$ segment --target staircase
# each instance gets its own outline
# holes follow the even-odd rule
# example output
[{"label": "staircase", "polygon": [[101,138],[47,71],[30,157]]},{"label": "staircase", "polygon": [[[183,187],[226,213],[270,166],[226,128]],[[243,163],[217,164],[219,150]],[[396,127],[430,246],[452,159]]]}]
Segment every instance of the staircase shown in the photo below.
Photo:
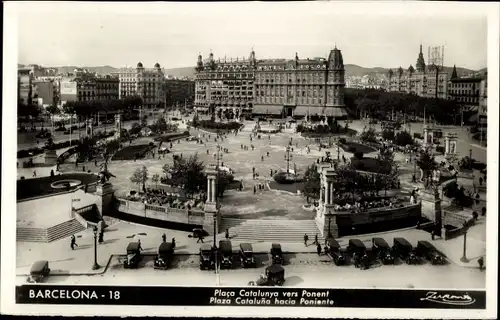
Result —
[{"label": "staircase", "polygon": [[304,234],[308,234],[310,242],[314,241],[315,234],[318,234],[318,239],[320,242],[325,240],[323,239],[314,220],[251,220],[232,218],[222,218],[219,231],[224,232],[227,228],[232,238],[238,240],[254,240],[269,242],[295,242],[299,243],[303,241]]},{"label": "staircase", "polygon": [[75,219],[71,219],[60,224],[50,227],[46,229],[40,228],[31,228],[27,227],[17,228],[16,233],[16,241],[35,242],[44,242],[46,243],[58,240],[80,232],[86,229],[80,222]]}]

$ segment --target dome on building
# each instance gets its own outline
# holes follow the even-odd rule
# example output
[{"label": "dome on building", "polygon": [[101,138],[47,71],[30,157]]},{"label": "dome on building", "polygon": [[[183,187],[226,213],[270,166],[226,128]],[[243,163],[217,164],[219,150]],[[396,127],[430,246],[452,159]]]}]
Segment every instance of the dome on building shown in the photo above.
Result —
[{"label": "dome on building", "polygon": [[408,69],[409,72],[412,73],[416,70],[414,68],[411,64]]},{"label": "dome on building", "polygon": [[137,65],[137,68],[143,68],[143,65],[140,61]]},{"label": "dome on building", "polygon": [[153,66],[156,68],[160,68],[160,64],[158,62]]}]

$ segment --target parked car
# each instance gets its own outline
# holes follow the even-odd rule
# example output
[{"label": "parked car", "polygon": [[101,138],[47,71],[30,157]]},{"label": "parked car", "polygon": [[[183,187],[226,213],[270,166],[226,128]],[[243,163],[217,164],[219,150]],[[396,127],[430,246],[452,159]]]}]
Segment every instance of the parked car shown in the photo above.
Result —
[{"label": "parked car", "polygon": [[372,238],[372,250],[375,256],[382,261],[383,264],[394,264],[394,258],[391,252],[391,248],[387,242],[382,238],[376,237],[377,238]]},{"label": "parked car", "polygon": [[140,246],[139,242],[130,242],[127,247],[126,252],[127,254],[126,259],[124,262],[124,268],[137,268],[138,265],[142,258],[140,250]]},{"label": "parked car", "polygon": [[273,264],[283,264],[283,257],[281,245],[277,243],[273,243],[271,246],[270,255],[271,253],[271,259]]},{"label": "parked car", "polygon": [[371,263],[370,259],[367,253],[366,247],[362,241],[358,239],[350,239],[349,242],[347,250],[351,255],[353,264],[357,267],[362,267],[360,268],[365,269],[369,267]]},{"label": "parked car", "polygon": [[241,264],[244,268],[249,267],[255,267],[256,263],[255,259],[253,255],[253,249],[250,243],[241,243],[240,245],[240,249],[239,253]]},{"label": "parked car", "polygon": [[272,265],[267,267],[264,274],[261,274],[261,277],[257,281],[253,281],[249,282],[249,286],[277,286],[275,285],[282,286],[285,281],[285,269],[281,265],[277,264]]},{"label": "parked car", "polygon": [[219,243],[220,259],[221,265],[220,263],[221,269],[228,269],[232,268],[233,262],[233,257],[232,246],[231,241],[227,240],[220,240]]},{"label": "parked car", "polygon": [[339,243],[334,239],[332,238],[328,240],[327,247],[327,251],[326,253],[331,256],[336,266],[337,265],[345,265],[346,261],[345,257],[341,251],[341,247]]},{"label": "parked car", "polygon": [[413,246],[404,238],[398,237],[393,239],[393,251],[394,255],[398,257],[402,260],[406,262],[408,264],[418,264],[419,262],[418,256],[414,253]]},{"label": "parked car", "polygon": [[216,254],[215,253],[216,251],[211,245],[207,244],[203,244],[200,248],[200,270],[211,270],[215,269]]},{"label": "parked car", "polygon": [[157,269],[165,270],[169,268],[173,255],[174,251],[174,247],[173,243],[169,242],[162,242],[159,247],[158,250],[158,254],[154,261],[154,268]]},{"label": "parked car", "polygon": [[27,282],[32,283],[39,283],[43,281],[50,273],[49,262],[45,260],[40,260],[42,261],[36,261],[32,266],[30,271],[30,275],[28,277]]},{"label": "parked car", "polygon": [[446,264],[446,260],[444,256],[430,243],[427,241],[418,241],[416,252],[418,256],[425,258],[429,261],[434,265],[442,265]]}]

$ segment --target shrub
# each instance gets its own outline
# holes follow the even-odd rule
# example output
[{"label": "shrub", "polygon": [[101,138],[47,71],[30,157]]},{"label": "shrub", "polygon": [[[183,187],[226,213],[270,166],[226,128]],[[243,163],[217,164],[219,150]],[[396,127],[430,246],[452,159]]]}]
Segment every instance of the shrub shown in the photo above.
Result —
[{"label": "shrub", "polygon": [[355,152],[354,153],[354,157],[357,159],[362,159],[364,155],[362,152],[357,151]]},{"label": "shrub", "polygon": [[223,130],[235,130],[240,128],[241,124],[237,122],[229,122],[225,123],[217,122],[210,120],[201,120],[198,125],[199,127],[208,129]]},{"label": "shrub", "polygon": [[403,132],[399,132],[395,137],[395,144],[400,146],[413,145],[414,143],[414,141],[410,134],[406,131],[401,131]]},{"label": "shrub", "polygon": [[413,136],[415,139],[423,139],[423,138],[422,134],[418,133],[414,133]]},{"label": "shrub", "polygon": [[436,148],[436,152],[443,154],[445,153],[445,147],[441,146],[437,146]]},{"label": "shrub", "polygon": [[347,142],[345,138],[340,138],[339,141],[340,144],[345,144]]},{"label": "shrub", "polygon": [[389,130],[385,129],[387,130],[383,130],[382,134],[382,138],[386,140],[393,141],[394,141],[395,137],[395,134],[393,130]]}]

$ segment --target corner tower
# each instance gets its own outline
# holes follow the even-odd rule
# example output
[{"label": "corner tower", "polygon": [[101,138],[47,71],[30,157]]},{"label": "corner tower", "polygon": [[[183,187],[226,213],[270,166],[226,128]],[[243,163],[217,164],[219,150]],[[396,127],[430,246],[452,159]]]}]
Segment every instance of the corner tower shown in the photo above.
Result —
[{"label": "corner tower", "polygon": [[345,72],[342,54],[340,50],[335,47],[329,54],[327,66],[327,90],[326,107],[345,107],[344,100],[345,76]]}]

